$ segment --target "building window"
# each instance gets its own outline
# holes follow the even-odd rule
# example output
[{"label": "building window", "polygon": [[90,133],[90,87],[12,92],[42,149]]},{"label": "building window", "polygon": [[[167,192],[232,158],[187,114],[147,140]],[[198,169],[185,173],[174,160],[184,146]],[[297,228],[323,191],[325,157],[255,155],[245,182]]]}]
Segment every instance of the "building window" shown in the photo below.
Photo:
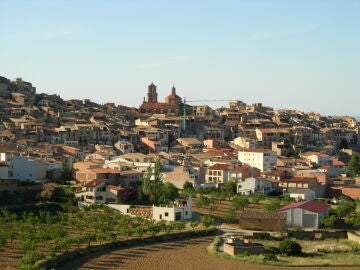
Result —
[{"label": "building window", "polygon": [[169,216],[168,212],[165,212],[164,214],[166,217]]},{"label": "building window", "polygon": [[188,211],[185,211],[185,215],[188,215]]}]

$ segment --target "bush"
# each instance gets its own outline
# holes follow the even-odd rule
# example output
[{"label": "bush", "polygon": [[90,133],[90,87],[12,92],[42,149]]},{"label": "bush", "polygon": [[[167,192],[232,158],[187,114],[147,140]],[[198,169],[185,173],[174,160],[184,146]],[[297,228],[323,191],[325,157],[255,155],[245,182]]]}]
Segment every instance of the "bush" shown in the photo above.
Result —
[{"label": "bush", "polygon": [[289,256],[295,256],[302,255],[302,248],[298,242],[288,239],[287,239],[279,243],[279,250],[281,254]]},{"label": "bush", "polygon": [[278,259],[276,255],[271,253],[265,253],[263,259],[265,261],[278,261]]},{"label": "bush", "polygon": [[266,252],[269,254],[280,254],[280,249],[276,247],[271,246],[267,248],[266,247]]}]

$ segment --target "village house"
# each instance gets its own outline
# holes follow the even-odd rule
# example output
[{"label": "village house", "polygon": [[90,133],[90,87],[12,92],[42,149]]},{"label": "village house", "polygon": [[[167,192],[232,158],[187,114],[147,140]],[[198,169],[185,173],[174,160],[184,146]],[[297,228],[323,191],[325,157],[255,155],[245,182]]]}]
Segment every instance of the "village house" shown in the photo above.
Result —
[{"label": "village house", "polygon": [[272,142],[286,142],[286,143],[290,142],[290,131],[286,129],[256,129],[256,135],[260,146],[266,148],[270,149],[271,147]]},{"label": "village house", "polygon": [[277,156],[275,152],[271,150],[267,149],[245,149],[243,150],[239,150],[238,153],[238,159],[239,161],[252,167],[258,168],[262,172],[269,170],[276,167],[277,163]]},{"label": "village house", "polygon": [[188,220],[192,218],[192,197],[190,196],[187,198],[181,198],[176,200],[173,205],[165,206],[153,206],[152,211],[153,215],[153,219],[158,221],[162,220],[171,221],[175,221]]},{"label": "village house", "polygon": [[75,196],[81,201],[87,203],[119,203],[119,195],[120,191],[124,189],[120,186],[115,186],[107,184],[106,180],[100,179],[95,179],[85,184],[80,191],[76,192]]},{"label": "village house", "polygon": [[76,172],[75,176],[76,180],[80,182],[85,184],[93,180],[98,179],[102,179],[107,181],[107,183],[116,184],[120,182],[121,171],[117,170],[102,168],[97,168],[93,169],[89,169],[78,171]]},{"label": "village house", "polygon": [[[311,190],[316,193],[315,194],[316,198],[323,197],[324,197],[325,193],[325,186],[319,184],[319,183],[316,178],[317,177],[300,177],[298,176],[294,177],[285,179],[281,179],[279,182],[279,188],[282,189],[284,194],[287,194],[291,196],[291,197],[298,198],[299,194],[298,190],[297,189],[307,190]],[[291,195],[290,191],[296,191],[295,195]],[[308,193],[312,195],[312,192]]]},{"label": "village house", "polygon": [[253,228],[266,230],[277,231],[284,231],[286,228],[286,214],[281,212],[273,211],[268,212],[246,208],[242,212],[239,218],[239,224],[241,228]]},{"label": "village house", "polygon": [[306,201],[303,201],[290,204],[278,209],[279,212],[286,213],[286,225],[289,227],[301,227],[306,228],[317,229],[321,226],[323,218],[328,215],[329,209],[329,205],[310,200]]},{"label": "village house", "polygon": [[190,182],[195,187],[197,186],[198,182],[199,175],[199,171],[194,168],[190,166],[172,166],[170,171],[164,172],[164,181],[167,182],[171,183],[176,187],[179,189],[183,189],[185,182]]},{"label": "village house", "polygon": [[314,166],[319,167],[326,166],[330,166],[332,162],[330,156],[326,154],[315,152],[306,152],[300,154],[300,157],[305,159],[310,163],[308,164]]},{"label": "village house", "polygon": [[249,177],[237,183],[237,193],[241,195],[249,195],[253,194],[257,192],[262,193],[265,195],[267,195],[273,191],[278,190],[278,182],[271,179]]}]

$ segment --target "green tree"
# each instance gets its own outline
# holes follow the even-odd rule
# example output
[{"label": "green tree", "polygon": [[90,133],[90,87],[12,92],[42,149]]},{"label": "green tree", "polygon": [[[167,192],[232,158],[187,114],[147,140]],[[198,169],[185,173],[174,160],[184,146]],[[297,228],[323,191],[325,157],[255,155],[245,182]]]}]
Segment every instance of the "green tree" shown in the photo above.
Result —
[{"label": "green tree", "polygon": [[229,208],[224,214],[223,213],[221,217],[224,221],[228,222],[231,222],[235,220],[236,218],[236,209],[232,208]]},{"label": "green tree", "polygon": [[236,179],[229,179],[231,180],[226,183],[225,183],[222,189],[222,191],[228,199],[232,199],[230,198],[237,193],[237,186]]},{"label": "green tree", "polygon": [[348,200],[344,201],[342,201],[337,207],[334,211],[334,215],[335,214],[337,218],[343,218],[350,215],[355,212],[356,208],[356,203],[352,201]]},{"label": "green tree", "polygon": [[213,217],[207,216],[202,216],[201,219],[201,223],[203,227],[207,230],[214,222],[215,221]]},{"label": "green tree", "polygon": [[277,200],[273,200],[268,204],[267,204],[264,206],[265,210],[270,211],[275,211],[281,207],[281,201]]},{"label": "green tree", "polygon": [[181,195],[184,196],[193,196],[191,195],[195,194],[195,190],[193,184],[191,182],[187,181],[186,181],[183,186],[183,189],[181,191]]},{"label": "green tree", "polygon": [[155,164],[154,168],[150,166],[147,169],[146,173],[143,175],[142,180],[142,192],[146,195],[148,196],[150,203],[156,204],[160,203],[159,202],[161,192],[161,188],[163,185],[163,167],[160,159],[155,160]]},{"label": "green tree", "polygon": [[291,256],[297,256],[302,255],[302,248],[298,242],[288,239],[286,239],[281,242],[280,241],[279,248],[280,252],[284,255]]},{"label": "green tree", "polygon": [[195,228],[199,226],[200,222],[196,221],[190,223],[190,227],[194,230],[195,230]]},{"label": "green tree", "polygon": [[160,192],[158,200],[159,203],[166,203],[172,202],[179,196],[179,192],[178,189],[171,183],[167,182],[163,184],[160,189]]},{"label": "green tree", "polygon": [[233,207],[237,210],[242,210],[249,205],[250,202],[248,197],[244,196],[236,196],[235,198],[234,196],[232,203]]},{"label": "green tree", "polygon": [[349,173],[351,177],[354,177],[360,174],[360,159],[359,155],[352,155],[351,159],[350,160],[347,165],[347,168]]},{"label": "green tree", "polygon": [[323,218],[323,221],[324,227],[329,228],[333,228],[335,223],[337,219],[336,216],[332,215],[331,216],[327,216]]},{"label": "green tree", "polygon": [[353,215],[349,216],[345,218],[345,223],[353,225],[356,228],[360,228],[360,213],[356,213]]},{"label": "green tree", "polygon": [[251,202],[254,204],[259,204],[261,200],[263,200],[265,196],[264,195],[263,193],[259,192],[255,192],[251,197]]}]

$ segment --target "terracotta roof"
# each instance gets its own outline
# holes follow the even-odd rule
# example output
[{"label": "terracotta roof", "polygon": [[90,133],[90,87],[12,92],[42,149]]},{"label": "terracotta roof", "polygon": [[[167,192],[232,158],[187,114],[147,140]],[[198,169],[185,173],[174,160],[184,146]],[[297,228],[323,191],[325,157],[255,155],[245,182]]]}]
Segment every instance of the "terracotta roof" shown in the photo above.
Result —
[{"label": "terracotta roof", "polygon": [[327,170],[331,168],[331,166],[321,166],[323,167],[319,167],[318,169],[325,170]]},{"label": "terracotta roof", "polygon": [[91,181],[86,184],[85,187],[94,187],[100,184],[105,182],[105,180],[103,179],[95,179]]},{"label": "terracotta roof", "polygon": [[345,166],[345,163],[341,161],[337,158],[330,158],[332,162],[332,165],[335,166]]},{"label": "terracotta roof", "polygon": [[162,103],[144,102],[140,107],[140,109],[174,109],[178,108],[178,105],[174,104]]},{"label": "terracotta roof", "polygon": [[257,129],[259,130],[263,133],[289,133],[289,130],[281,129]]},{"label": "terracotta roof", "polygon": [[241,218],[246,218],[265,219],[286,219],[286,213],[273,211],[268,212],[262,211],[257,211],[248,209],[244,209],[240,217]]},{"label": "terracotta roof", "polygon": [[123,187],[119,186],[110,185],[106,185],[106,187],[113,190],[118,190],[116,191],[124,189]]},{"label": "terracotta roof", "polygon": [[246,165],[241,165],[243,166],[237,166],[230,170],[230,172],[241,172],[246,171],[250,169],[250,166]]},{"label": "terracotta roof", "polygon": [[310,180],[315,179],[312,177],[291,177],[293,178],[286,179],[282,179],[281,182],[308,182]]},{"label": "terracotta roof", "polygon": [[265,153],[273,150],[269,149],[266,149],[258,148],[256,149],[244,149],[237,152],[246,152],[261,153]]},{"label": "terracotta roof", "polygon": [[298,208],[299,208],[313,212],[318,213],[324,212],[326,210],[331,207],[329,205],[320,203],[315,201],[300,201],[302,202],[298,202],[291,204],[287,205],[277,210],[282,211],[284,211],[289,209]]},{"label": "terracotta roof", "polygon": [[96,168],[92,169],[88,169],[88,171],[96,173],[105,173],[116,174],[120,174],[121,172],[122,171],[106,168]]},{"label": "terracotta roof", "polygon": [[215,164],[207,168],[210,170],[226,170],[231,166],[228,164],[221,164],[217,163],[219,164]]}]

